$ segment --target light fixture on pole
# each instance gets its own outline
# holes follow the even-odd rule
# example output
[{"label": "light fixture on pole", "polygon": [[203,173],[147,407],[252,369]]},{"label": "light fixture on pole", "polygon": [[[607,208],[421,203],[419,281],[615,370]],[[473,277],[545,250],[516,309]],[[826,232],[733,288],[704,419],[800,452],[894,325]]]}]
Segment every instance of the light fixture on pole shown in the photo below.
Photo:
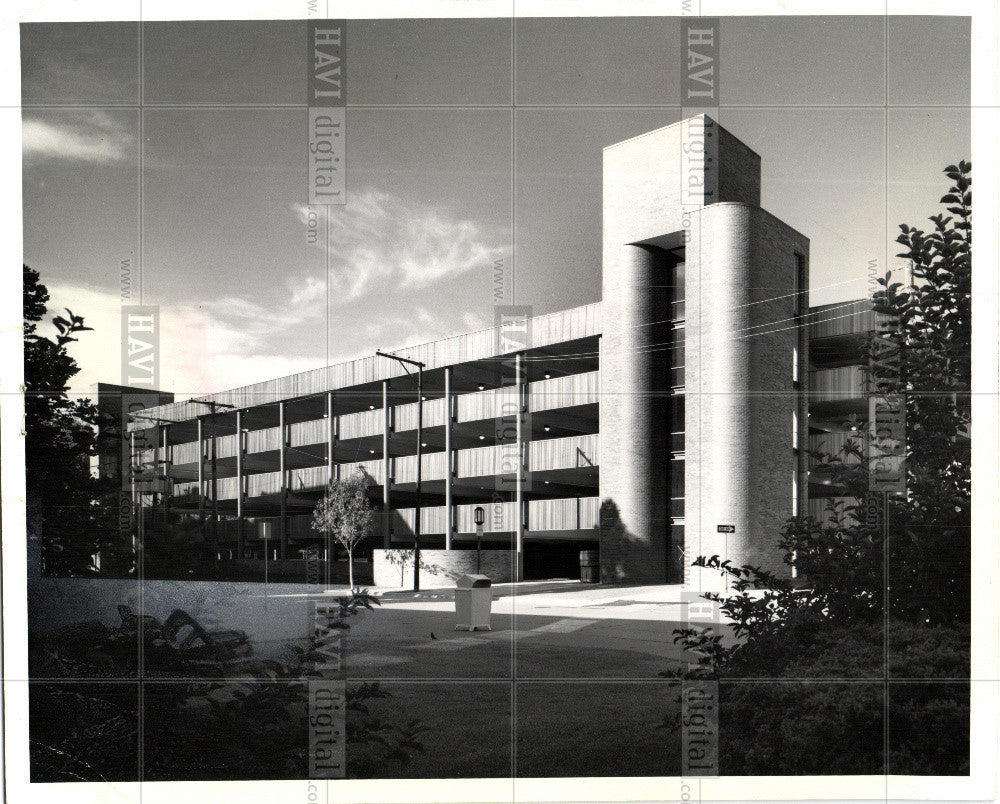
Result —
[{"label": "light fixture on pole", "polygon": [[[421,534],[421,494],[422,432],[422,412],[423,400],[422,373],[425,363],[376,350],[376,355],[395,360],[401,363],[409,376],[408,365],[416,366],[417,370],[417,430],[415,502],[414,553],[414,591],[419,591],[420,542]],[[384,478],[383,483],[389,483],[388,478]]]},{"label": "light fixture on pole", "polygon": [[481,574],[481,556],[483,528],[485,520],[485,509],[481,506],[474,507],[474,522],[476,526],[477,540],[477,560],[476,573]]}]

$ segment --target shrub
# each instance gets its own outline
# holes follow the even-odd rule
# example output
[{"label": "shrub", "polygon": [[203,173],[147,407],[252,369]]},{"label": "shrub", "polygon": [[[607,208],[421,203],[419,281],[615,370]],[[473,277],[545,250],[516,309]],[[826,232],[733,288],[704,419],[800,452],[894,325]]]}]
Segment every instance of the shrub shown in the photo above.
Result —
[{"label": "shrub", "polygon": [[[901,622],[891,623],[888,630],[888,680],[884,626],[880,623],[840,625],[799,616],[735,653],[716,676],[720,683],[720,771],[726,775],[857,774],[961,775],[969,773],[969,738],[970,688],[967,681],[948,681],[969,677],[970,637],[969,627],[928,627]],[[883,761],[888,736],[888,765]]]}]

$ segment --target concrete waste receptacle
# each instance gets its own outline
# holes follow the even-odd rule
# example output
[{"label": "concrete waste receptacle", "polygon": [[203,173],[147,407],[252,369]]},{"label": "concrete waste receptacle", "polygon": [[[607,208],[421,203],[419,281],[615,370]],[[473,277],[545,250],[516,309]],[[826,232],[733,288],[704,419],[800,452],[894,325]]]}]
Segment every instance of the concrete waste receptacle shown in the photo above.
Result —
[{"label": "concrete waste receptacle", "polygon": [[586,583],[595,583],[599,582],[599,551],[595,550],[585,550],[580,552],[580,581]]},{"label": "concrete waste receptacle", "polygon": [[456,583],[455,602],[457,621],[455,630],[463,630],[474,631],[478,629],[491,630],[490,619],[492,598],[491,581],[488,576],[476,574],[462,575]]}]

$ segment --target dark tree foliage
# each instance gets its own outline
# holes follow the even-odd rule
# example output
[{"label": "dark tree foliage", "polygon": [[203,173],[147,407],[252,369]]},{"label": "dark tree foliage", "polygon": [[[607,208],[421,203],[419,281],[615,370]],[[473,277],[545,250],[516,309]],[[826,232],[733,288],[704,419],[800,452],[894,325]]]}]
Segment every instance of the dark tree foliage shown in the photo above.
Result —
[{"label": "dark tree foliage", "polygon": [[[882,277],[872,303],[880,321],[892,324],[872,338],[873,393],[905,396],[907,493],[890,495],[887,543],[884,528],[866,526],[861,503],[868,490],[868,437],[862,424],[837,455],[815,453],[813,471],[825,475],[838,494],[859,504],[831,500],[825,524],[803,517],[789,520],[778,542],[786,564],[799,570],[796,581],[753,566],[736,567],[720,556],[699,556],[694,565],[717,570],[729,579],[729,594],[709,593],[730,625],[735,641],[713,627],[675,630],[676,639],[696,660],[687,668],[662,674],[719,680],[723,685],[720,718],[742,726],[720,733],[724,773],[752,774],[793,772],[968,774],[971,571],[970,507],[971,275],[971,164],[964,161],[943,171],[954,184],[941,200],[949,214],[932,215],[933,230],[927,233],[903,224],[898,240],[912,268],[912,281],[904,285]],[[879,683],[848,685],[725,684],[727,679],[792,678],[857,678]],[[826,764],[828,743],[846,746],[837,764]],[[890,742],[887,753],[882,748],[883,712],[890,712]]]},{"label": "dark tree foliage", "polygon": [[[361,616],[382,604],[365,589],[355,589],[348,595],[326,599],[334,617],[303,640],[290,644],[278,659],[220,653],[184,652],[180,631],[170,637],[161,624],[144,617],[140,633],[135,619],[110,632],[101,622],[76,623],[30,641],[29,649],[35,674],[55,682],[35,685],[30,697],[31,763],[32,781],[134,781],[138,777],[136,647],[141,632],[144,672],[142,777],[144,781],[286,779],[305,779],[309,771],[310,736],[333,728],[320,712],[310,710],[310,683],[344,678],[340,672],[331,676],[327,665],[337,652],[332,633],[347,633]],[[351,681],[344,683],[344,735],[348,778],[371,778],[408,766],[416,755],[424,753],[423,735],[429,728],[405,715],[405,709],[381,683]],[[95,680],[66,689],[65,678]]]},{"label": "dark tree foliage", "polygon": [[964,161],[943,170],[953,184],[941,200],[947,211],[929,218],[934,227],[929,233],[903,224],[897,240],[905,249],[898,255],[912,264],[913,281],[907,288],[884,278],[874,298],[875,313],[894,317],[900,323],[895,333],[899,373],[875,378],[878,392],[905,395],[907,422],[907,495],[893,502],[890,509],[889,560],[890,610],[893,616],[944,623],[969,620],[971,599],[971,239],[971,163]]},{"label": "dark tree foliage", "polygon": [[97,452],[98,408],[88,399],[71,399],[68,393],[70,381],[80,370],[67,348],[78,333],[90,330],[81,317],[66,309],[66,317],[58,315],[51,319],[56,331],[51,339],[39,333],[38,324],[46,317],[49,294],[36,271],[23,266],[25,404],[25,456],[26,490],[29,532],[41,533],[43,567],[47,575],[83,575],[97,572],[93,557],[115,532],[114,506],[108,504],[114,491],[107,484],[91,476],[90,460]]},{"label": "dark tree foliage", "polygon": [[[835,455],[816,453],[819,466],[843,496],[860,500],[858,505],[830,502],[831,522],[822,525],[805,516],[789,520],[779,543],[786,564],[795,566],[805,581],[793,582],[756,567],[735,567],[718,556],[697,558],[696,565],[717,569],[729,577],[736,596],[711,595],[736,622],[737,636],[753,639],[779,629],[794,617],[805,616],[847,623],[882,619],[888,604],[889,617],[932,626],[968,622],[971,602],[970,484],[971,298],[971,163],[963,161],[944,170],[953,185],[941,200],[950,215],[932,215],[933,231],[926,233],[903,224],[897,241],[908,249],[898,255],[911,263],[913,281],[905,286],[882,277],[872,303],[877,316],[895,325],[872,338],[873,392],[905,396],[907,490],[890,501],[888,546],[882,529],[864,526],[860,503],[868,489],[864,427]],[[885,360],[887,341],[893,358]]]}]

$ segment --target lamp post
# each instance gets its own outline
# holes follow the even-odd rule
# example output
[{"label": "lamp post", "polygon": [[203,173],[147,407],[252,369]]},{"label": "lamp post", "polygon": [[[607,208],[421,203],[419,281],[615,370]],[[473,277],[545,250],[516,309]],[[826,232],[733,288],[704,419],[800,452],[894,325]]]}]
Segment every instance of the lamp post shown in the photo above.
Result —
[{"label": "lamp post", "polygon": [[474,522],[476,526],[477,540],[477,564],[476,573],[481,575],[481,555],[483,528],[485,520],[485,509],[481,506],[476,506],[474,510]]},{"label": "lamp post", "polygon": [[[419,591],[420,540],[421,536],[421,506],[422,444],[422,371],[425,364],[419,361],[401,357],[377,350],[376,355],[392,359],[400,363],[409,376],[408,365],[416,366],[417,370],[417,436],[416,459],[415,510],[414,543],[414,591]],[[390,478],[386,477],[382,481],[387,484]]]}]

